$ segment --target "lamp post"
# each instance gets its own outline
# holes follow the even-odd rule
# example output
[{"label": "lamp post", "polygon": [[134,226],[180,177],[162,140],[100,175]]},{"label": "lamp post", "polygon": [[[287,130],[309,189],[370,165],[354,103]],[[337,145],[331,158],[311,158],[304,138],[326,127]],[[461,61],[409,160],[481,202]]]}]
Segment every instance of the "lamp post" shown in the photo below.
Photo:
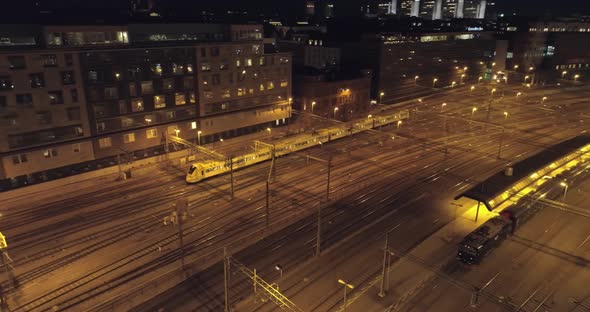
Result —
[{"label": "lamp post", "polygon": [[482,83],[481,82],[483,79],[483,77],[481,76],[479,77],[478,78],[478,83]]},{"label": "lamp post", "polygon": [[567,73],[567,71],[563,71],[561,76],[562,78],[563,80],[564,78]]},{"label": "lamp post", "polygon": [[402,120],[399,120],[397,123],[397,129],[399,129],[402,123]]},{"label": "lamp post", "polygon": [[336,119],[336,114],[339,109],[340,108],[336,107],[334,109],[334,117],[332,118]]},{"label": "lamp post", "polygon": [[446,107],[447,103],[442,103],[441,106],[441,112],[444,112],[444,108]]},{"label": "lamp post", "polygon": [[380,96],[379,104],[382,104],[383,100],[383,98],[385,94],[384,92],[380,92],[379,96]]},{"label": "lamp post", "polygon": [[463,69],[465,73],[468,69],[468,68],[466,65]]},{"label": "lamp post", "polygon": [[417,74],[414,78],[415,82],[415,86],[417,86],[417,82],[419,78],[419,77]]},{"label": "lamp post", "polygon": [[311,106],[312,104],[312,108],[311,111],[313,115],[314,109],[314,105],[315,107],[316,103],[315,101],[312,101]]},{"label": "lamp post", "polygon": [[532,67],[531,65],[528,69],[529,71],[533,71],[534,69],[533,65]]},{"label": "lamp post", "polygon": [[544,103],[548,98],[545,96],[544,96],[541,101],[541,103]]},{"label": "lamp post", "polygon": [[562,182],[561,181],[560,186],[564,187],[563,199],[561,200],[565,201],[568,188],[568,184],[564,182]]},{"label": "lamp post", "polygon": [[198,145],[201,145],[201,137],[202,131],[199,130],[197,133],[198,137]]},{"label": "lamp post", "polygon": [[517,92],[516,97],[518,97],[522,95],[522,92]]},{"label": "lamp post", "polygon": [[575,75],[574,76],[574,81],[578,81],[577,80],[580,76],[581,75],[577,74]]},{"label": "lamp post", "polygon": [[354,289],[354,285],[348,283],[341,279],[340,280],[339,278],[338,283],[344,285],[344,294],[343,303],[343,307],[342,311],[344,311],[346,310],[347,296],[347,289]]},{"label": "lamp post", "polygon": [[272,129],[269,127],[267,127],[266,130],[269,134],[269,138],[272,138]]},{"label": "lamp post", "polygon": [[453,81],[452,80],[451,87],[453,87],[457,84],[455,83],[457,82]]},{"label": "lamp post", "polygon": [[506,120],[508,116],[508,112],[505,111],[503,114],[504,114],[504,119]]},{"label": "lamp post", "polygon": [[519,65],[514,65],[513,69],[514,69],[515,72],[519,67]]},{"label": "lamp post", "polygon": [[178,129],[176,129],[174,130],[177,137],[179,137],[180,130]]},{"label": "lamp post", "polygon": [[495,88],[494,87],[491,91],[491,97],[493,97],[494,93],[498,90]]},{"label": "lamp post", "polygon": [[434,78],[433,81],[433,88],[435,88],[436,83],[438,80],[438,78]]},{"label": "lamp post", "polygon": [[470,92],[472,95],[475,88],[475,86],[471,86],[470,88]]},{"label": "lamp post", "polygon": [[460,84],[463,84],[464,79],[466,75],[464,74],[463,73],[460,77]]},{"label": "lamp post", "polygon": [[276,263],[274,269],[280,272],[280,275],[279,284],[282,283],[283,275],[283,269],[281,265],[277,264]]}]

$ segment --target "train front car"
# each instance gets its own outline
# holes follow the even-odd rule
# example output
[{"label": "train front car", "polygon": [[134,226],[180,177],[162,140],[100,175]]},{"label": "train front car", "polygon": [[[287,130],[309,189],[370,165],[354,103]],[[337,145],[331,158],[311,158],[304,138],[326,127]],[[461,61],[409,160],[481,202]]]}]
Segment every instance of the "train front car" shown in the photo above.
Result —
[{"label": "train front car", "polygon": [[199,182],[202,178],[201,174],[202,170],[200,169],[198,164],[192,164],[189,169],[186,176],[186,183],[189,184],[195,183]]}]

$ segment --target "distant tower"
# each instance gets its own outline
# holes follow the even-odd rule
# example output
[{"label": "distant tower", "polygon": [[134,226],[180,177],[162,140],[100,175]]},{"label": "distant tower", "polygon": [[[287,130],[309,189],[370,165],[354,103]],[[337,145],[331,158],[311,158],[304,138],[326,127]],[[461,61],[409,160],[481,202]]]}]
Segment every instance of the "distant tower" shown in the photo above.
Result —
[{"label": "distant tower", "polygon": [[486,8],[486,0],[482,0],[478,6],[477,17],[479,19],[485,19],[486,15],[485,16]]},{"label": "distant tower", "polygon": [[414,0],[414,3],[413,1],[411,9],[411,14],[409,14],[413,17],[417,17],[419,16],[420,8],[420,0]]},{"label": "distant tower", "polygon": [[311,16],[315,15],[315,5],[313,1],[309,0],[307,1],[306,2],[306,11],[305,9],[306,15]]},{"label": "distant tower", "polygon": [[388,14],[397,14],[397,0],[391,0],[388,10]]},{"label": "distant tower", "polygon": [[436,0],[434,5],[433,10],[432,19],[434,20],[438,20],[442,18],[442,0]]},{"label": "distant tower", "polygon": [[456,12],[455,17],[458,18],[463,18],[464,4],[464,0],[458,0],[456,9],[455,14]]}]

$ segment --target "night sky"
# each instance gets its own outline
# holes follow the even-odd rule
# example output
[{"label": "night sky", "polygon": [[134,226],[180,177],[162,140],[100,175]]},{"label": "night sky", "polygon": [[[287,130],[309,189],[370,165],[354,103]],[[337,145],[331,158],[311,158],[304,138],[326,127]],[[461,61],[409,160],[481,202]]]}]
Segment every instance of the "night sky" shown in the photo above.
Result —
[{"label": "night sky", "polygon": [[[304,0],[155,0],[163,9],[176,10],[225,10],[254,10],[261,11],[266,14],[274,13],[280,15],[303,11]],[[499,12],[511,13],[515,11],[518,15],[535,16],[568,16],[574,14],[590,15],[590,0],[496,0]],[[80,10],[91,9],[117,9],[128,8],[130,0],[4,0],[4,4],[12,11],[9,16],[15,16],[24,17],[33,15],[40,9],[52,10],[56,8]],[[335,0],[337,7],[339,1],[346,4],[362,0]]]}]

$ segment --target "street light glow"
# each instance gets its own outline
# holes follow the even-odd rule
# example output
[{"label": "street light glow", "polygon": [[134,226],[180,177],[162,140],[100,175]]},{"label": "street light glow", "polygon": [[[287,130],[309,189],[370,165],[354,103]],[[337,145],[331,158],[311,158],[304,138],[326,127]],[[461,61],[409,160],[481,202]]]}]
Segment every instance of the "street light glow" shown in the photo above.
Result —
[{"label": "street light glow", "polygon": [[346,286],[347,287],[351,289],[355,288],[354,287],[354,285],[346,283],[346,282],[341,279],[339,279],[338,282],[339,283]]}]

